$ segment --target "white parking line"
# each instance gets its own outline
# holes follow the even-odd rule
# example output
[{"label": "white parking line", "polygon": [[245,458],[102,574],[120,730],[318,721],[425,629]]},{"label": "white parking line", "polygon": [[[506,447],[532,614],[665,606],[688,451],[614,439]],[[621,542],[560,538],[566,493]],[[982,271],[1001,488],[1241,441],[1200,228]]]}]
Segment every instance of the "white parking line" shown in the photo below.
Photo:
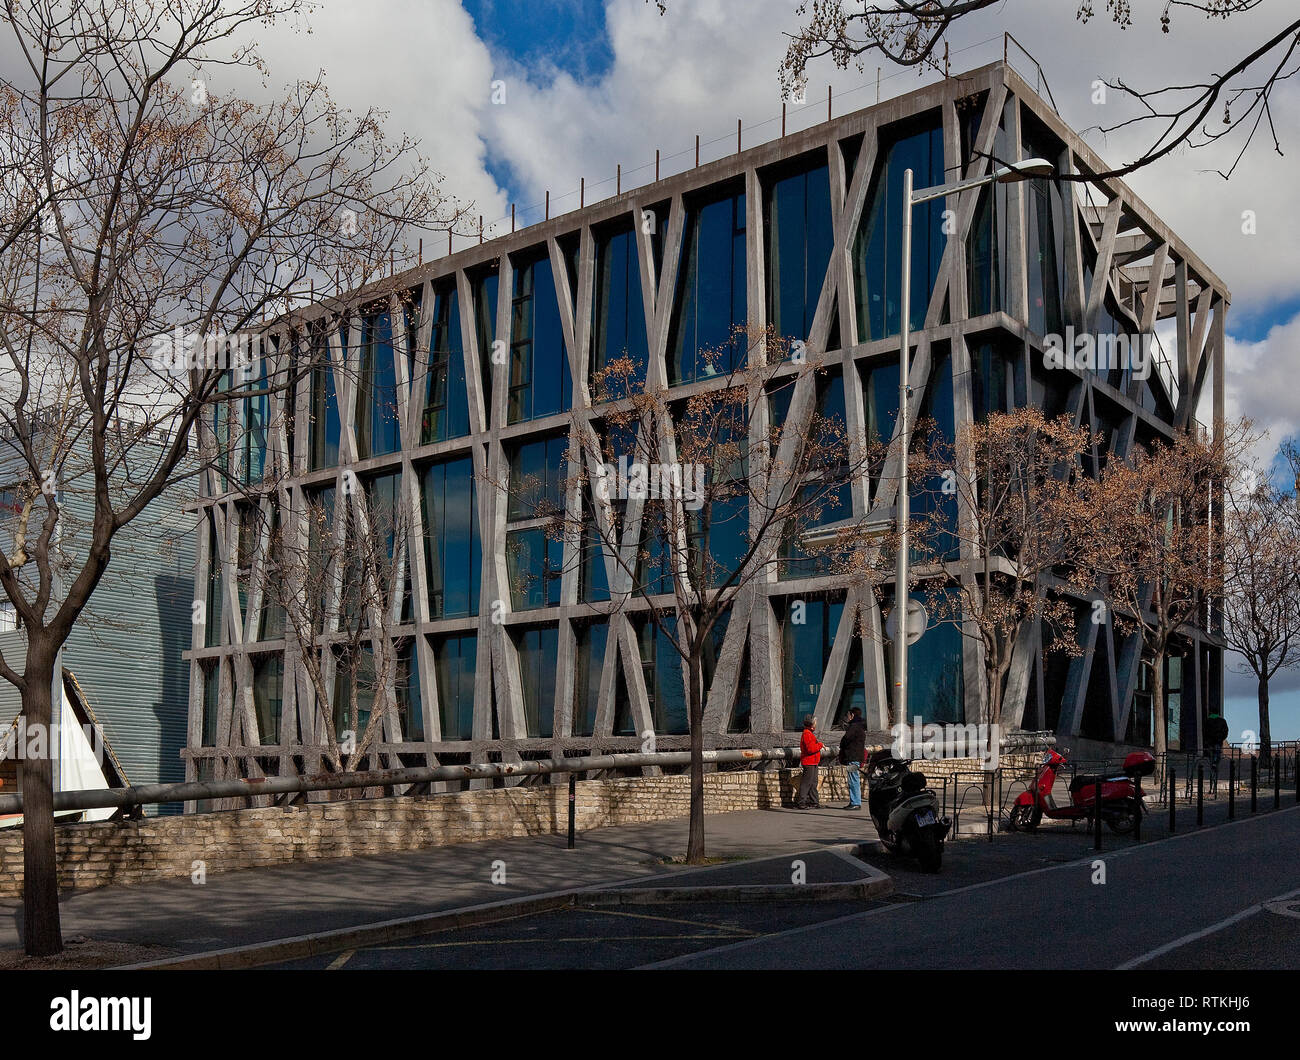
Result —
[{"label": "white parking line", "polygon": [[1180,948],[1190,943],[1213,934],[1261,912],[1265,906],[1274,902],[1284,901],[1300,894],[1300,888],[1246,908],[1219,922],[1199,931],[1190,933],[1117,966],[1115,970],[1127,970],[1135,968],[1165,954]]}]

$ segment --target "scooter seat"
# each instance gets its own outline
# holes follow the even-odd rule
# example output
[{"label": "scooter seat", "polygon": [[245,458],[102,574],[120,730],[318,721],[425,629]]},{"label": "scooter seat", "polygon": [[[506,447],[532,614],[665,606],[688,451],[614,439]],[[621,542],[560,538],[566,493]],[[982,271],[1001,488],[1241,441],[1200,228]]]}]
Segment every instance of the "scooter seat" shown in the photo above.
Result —
[{"label": "scooter seat", "polygon": [[1075,793],[1086,788],[1094,788],[1099,779],[1104,783],[1125,781],[1129,778],[1122,776],[1115,777],[1094,774],[1076,775],[1069,784],[1069,793]]}]

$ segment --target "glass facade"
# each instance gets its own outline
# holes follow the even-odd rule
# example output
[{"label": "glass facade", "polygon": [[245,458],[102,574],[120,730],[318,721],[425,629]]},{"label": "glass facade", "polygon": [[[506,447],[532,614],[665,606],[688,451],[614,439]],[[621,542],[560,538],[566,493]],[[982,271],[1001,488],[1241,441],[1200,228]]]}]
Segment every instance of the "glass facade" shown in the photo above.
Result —
[{"label": "glass facade", "polygon": [[[868,199],[854,243],[853,262],[859,340],[863,342],[899,334],[900,319],[903,172],[911,167],[915,190],[945,183],[941,122],[937,111],[932,118],[911,121],[884,133]],[[943,223],[944,200],[932,200],[912,208],[911,329],[919,330],[924,324],[946,241]]]},{"label": "glass facade", "polygon": [[671,615],[663,619],[665,629],[661,629],[649,618],[638,619],[638,641],[645,684],[655,732],[666,735],[681,735],[689,733],[689,717],[682,666],[682,660],[669,635],[677,626]]},{"label": "glass facade", "polygon": [[644,382],[648,358],[645,315],[635,231],[630,225],[605,230],[596,236],[596,284],[593,312],[592,378],[594,386],[601,372],[614,360],[626,357],[634,367],[634,371],[606,380],[605,390],[593,389],[593,399],[622,397],[623,382],[635,387]]},{"label": "glass facade", "polygon": [[456,285],[452,282],[435,285],[421,432],[421,443],[426,444],[467,435],[470,430],[459,300]]},{"label": "glass facade", "polygon": [[482,565],[477,506],[477,493],[470,458],[432,463],[422,472],[421,482],[429,611],[431,617],[440,618],[478,614],[480,573]]},{"label": "glass facade", "polygon": [[339,456],[340,422],[336,386],[326,338],[319,330],[313,330],[310,341],[312,361],[310,380],[310,395],[311,409],[309,431],[310,445],[308,466],[313,470],[337,465]]},{"label": "glass facade", "polygon": [[261,744],[276,744],[280,742],[280,728],[283,704],[283,655],[277,654],[255,657],[253,665],[253,682],[254,704]]},{"label": "glass facade", "polygon": [[360,372],[357,399],[357,432],[358,454],[361,459],[393,453],[400,449],[399,407],[390,313],[383,312],[364,317],[359,330],[361,345]]},{"label": "glass facade", "polygon": [[477,649],[477,635],[470,634],[432,638],[436,665],[441,733],[443,741],[470,740],[473,735],[473,712]]},{"label": "glass facade", "polygon": [[741,192],[699,200],[688,207],[684,239],[668,353],[669,382],[681,383],[732,372],[744,363],[745,343],[733,330],[747,325],[746,230],[745,193]]},{"label": "glass facade", "polygon": [[560,316],[558,298],[549,256],[542,250],[515,263],[512,302],[510,371],[508,421],[512,423],[555,414],[568,410],[571,404],[571,381]]},{"label": "glass facade", "polygon": [[768,177],[764,184],[764,212],[766,245],[765,272],[767,282],[768,320],[777,335],[793,340],[806,340],[809,336],[833,247],[833,236],[828,167],[821,152],[794,170]]},{"label": "glass facade", "polygon": [[[287,513],[304,519],[310,561],[305,587],[318,614],[318,650],[338,653],[332,708],[337,732],[360,732],[375,706],[374,660],[342,643],[368,620],[361,563],[339,561],[336,544],[374,535],[397,649],[392,675],[401,739],[414,743],[497,739],[503,718],[520,717],[533,742],[575,739],[575,750],[641,734],[643,710],[661,736],[689,732],[681,659],[639,603],[624,612],[615,586],[624,579],[596,528],[609,511],[623,556],[636,566],[636,597],[655,593],[670,612],[674,583],[661,499],[618,499],[597,510],[589,485],[569,490],[571,439],[611,435],[609,407],[588,408],[570,379],[570,356],[588,356],[589,385],[613,360],[633,363],[633,393],[660,357],[679,429],[696,397],[728,392],[719,377],[743,367],[751,312],[789,343],[809,340],[835,242],[830,163],[843,161],[850,184],[862,144],[879,139],[857,228],[846,249],[849,291],[837,291],[826,342],[831,358],[817,369],[816,411],[832,432],[860,431],[879,452],[891,440],[897,419],[903,169],[912,168],[917,189],[958,179],[970,171],[980,124],[997,123],[991,153],[998,158],[1065,155],[1065,145],[1009,97],[1001,114],[986,116],[984,92],[958,101],[958,158],[945,158],[940,110],[935,109],[865,134],[827,138],[815,150],[776,162],[767,152],[749,193],[737,167],[515,237],[397,280],[399,296],[420,307],[394,321],[383,302],[364,304],[302,332],[294,349],[305,361]],[[1150,418],[1135,423],[1127,392],[1141,407],[1171,419],[1173,410],[1158,377],[1141,385],[1121,368],[1082,375],[1043,366],[1041,335],[1061,330],[1097,265],[1095,225],[1075,223],[1072,184],[1038,180],[980,190],[965,243],[969,316],[917,337],[913,358],[928,350],[929,375],[912,386],[921,393],[913,452],[928,440],[925,424],[950,444],[968,409],[973,423],[1032,402],[1047,414],[1077,416],[1104,436],[1090,470],[1139,443],[1163,437]],[[780,627],[779,654],[764,624],[747,626],[721,659],[730,615],[718,622],[705,646],[706,689],[716,673],[738,676],[717,709],[717,733],[797,732],[820,698],[839,725],[850,707],[868,705],[865,673],[889,682],[890,648],[845,628],[845,674],[838,689],[822,689],[850,580],[831,558],[806,555],[795,531],[853,517],[853,493],[847,458],[818,469],[836,484],[818,516],[784,530],[753,604]],[[240,388],[266,386],[267,360],[257,359],[251,380],[228,374],[206,425],[216,434],[217,468],[247,487],[203,533],[211,558],[191,680],[202,683],[194,741],[216,747],[222,665],[236,702],[251,694],[266,746],[294,742],[281,731],[284,673],[278,643],[291,633],[273,594],[253,592],[251,577],[264,569],[272,579],[288,576],[283,556],[255,564],[264,492],[252,489],[271,477],[273,397],[245,397]],[[748,493],[768,455],[775,455],[789,410],[796,365],[772,366],[776,375],[745,390],[744,413],[768,419],[774,436],[750,465],[722,466],[720,455],[701,459],[710,483],[733,482],[732,494],[684,514],[693,585],[720,586],[744,556],[759,505]],[[1063,721],[1099,738],[1115,737],[1109,699],[1117,647],[1072,663],[1067,656],[1039,652],[1029,676],[1026,724],[1055,727]],[[932,626],[910,651],[911,714],[929,721],[964,721],[963,639],[951,621]],[[943,199],[913,209],[911,328],[921,332],[948,239]],[[912,514],[941,524],[940,551],[956,558],[956,498],[914,468]],[[1133,287],[1121,283],[1102,297],[1095,331],[1131,334]],[[1207,695],[1188,678],[1185,697],[1177,657],[1168,683],[1174,736]],[[1150,736],[1149,674],[1136,708],[1120,713],[1132,738]],[[257,629],[251,676],[229,648],[229,630]],[[572,502],[584,526],[563,543],[550,520]],[[880,500],[887,460],[878,455],[864,473],[869,503]],[[643,269],[651,273],[661,349],[651,349]],[[503,704],[500,665],[516,666],[522,703]],[[591,325],[586,351],[568,350],[563,314],[572,308],[579,340]],[[224,594],[216,524],[227,527],[231,585]],[[1023,222],[1024,261],[1009,235],[1012,202]],[[557,678],[572,673],[572,704],[556,704]],[[629,621],[639,661],[610,633]],[[749,305],[749,278],[762,273],[762,305]],[[435,666],[421,689],[417,649]],[[806,497],[824,486],[811,472],[802,483]],[[398,409],[410,408],[404,453]],[[856,320],[858,345],[839,354]],[[359,472],[342,459],[353,450],[365,463]],[[427,601],[414,597],[422,564]],[[680,246],[672,246],[670,221],[680,222]]]},{"label": "glass facade", "polygon": [[782,648],[782,664],[785,728],[790,731],[802,730],[804,716],[814,713],[827,663],[843,611],[843,601],[836,599],[816,598],[784,600],[781,608]]},{"label": "glass facade", "polygon": [[563,512],[567,479],[566,455],[568,451],[568,438],[565,434],[522,443],[513,447],[510,457],[510,483],[507,502],[509,519],[529,519],[542,518]]},{"label": "glass facade", "polygon": [[556,662],[558,654],[558,629],[553,626],[525,629],[516,637],[527,736],[549,738],[554,735],[554,717]]},{"label": "glass facade", "polygon": [[595,731],[595,726],[600,700],[600,687],[609,627],[607,621],[589,621],[578,625],[575,630],[577,645],[574,691],[574,702],[572,736],[591,736]]}]

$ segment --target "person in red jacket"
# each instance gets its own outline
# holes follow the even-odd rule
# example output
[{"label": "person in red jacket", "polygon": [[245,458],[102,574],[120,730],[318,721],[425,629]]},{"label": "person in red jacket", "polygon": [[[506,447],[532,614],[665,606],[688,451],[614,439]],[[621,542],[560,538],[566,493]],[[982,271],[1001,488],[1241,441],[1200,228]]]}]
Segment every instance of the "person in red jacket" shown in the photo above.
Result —
[{"label": "person in red jacket", "polygon": [[817,787],[819,767],[823,745],[815,736],[816,719],[811,714],[805,716],[801,744],[801,761],[802,773],[798,793],[793,806],[800,808],[820,808]]}]

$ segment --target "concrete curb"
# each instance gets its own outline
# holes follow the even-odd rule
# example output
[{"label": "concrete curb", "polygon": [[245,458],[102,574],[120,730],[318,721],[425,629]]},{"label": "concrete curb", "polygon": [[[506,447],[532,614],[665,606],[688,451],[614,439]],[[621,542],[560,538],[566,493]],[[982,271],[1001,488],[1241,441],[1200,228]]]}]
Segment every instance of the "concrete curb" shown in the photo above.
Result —
[{"label": "concrete curb", "polygon": [[[847,883],[799,885],[761,885],[654,887],[628,888],[603,883],[462,908],[266,941],[237,947],[206,951],[119,967],[112,970],[220,970],[243,969],[401,940],[442,930],[473,927],[564,908],[630,904],[653,904],[689,901],[819,901],[869,899],[893,892],[893,878],[864,862],[860,865],[866,879]],[[748,859],[754,862],[798,857],[819,852],[833,852],[849,858],[873,845],[869,843],[846,843],[806,851]],[[711,868],[684,868],[679,874],[707,874]],[[637,878],[660,880],[679,872]]]}]

